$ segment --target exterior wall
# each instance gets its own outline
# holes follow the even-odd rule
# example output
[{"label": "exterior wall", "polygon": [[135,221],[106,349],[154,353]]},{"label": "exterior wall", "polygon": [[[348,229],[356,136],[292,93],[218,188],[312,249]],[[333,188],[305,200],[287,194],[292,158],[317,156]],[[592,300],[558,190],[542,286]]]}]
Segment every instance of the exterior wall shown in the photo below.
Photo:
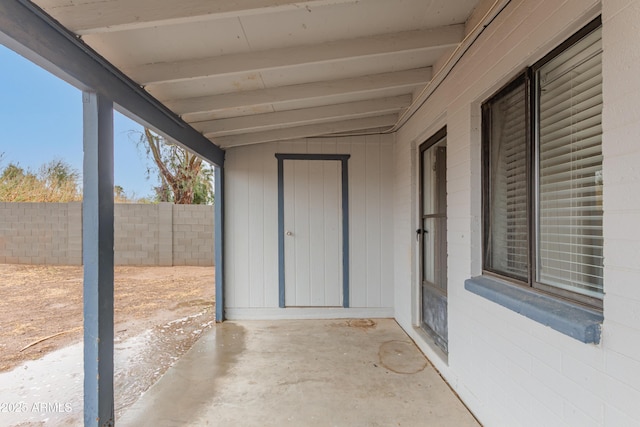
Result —
[{"label": "exterior wall", "polygon": [[[114,261],[116,265],[155,265],[158,261],[158,248],[157,243],[159,232],[159,219],[158,210],[155,205],[117,204],[114,207]],[[166,222],[163,227],[171,227],[171,222]]]},{"label": "exterior wall", "polygon": [[[156,205],[132,204],[116,204],[114,221],[115,265],[187,265],[210,266],[214,264],[213,206],[175,205],[168,203],[161,203]],[[0,203],[0,263],[68,265],[82,265],[82,202],[67,203]]]},{"label": "exterior wall", "polygon": [[64,204],[42,203],[0,203],[0,263],[37,264],[55,264],[80,265],[82,261],[81,206],[80,202]]},{"label": "exterior wall", "polygon": [[213,232],[214,220],[214,211],[212,207],[208,209],[192,209],[193,205],[172,205],[173,209],[173,265],[188,265],[209,266],[214,264],[214,236]]},{"label": "exterior wall", "polygon": [[[227,235],[225,251],[226,255],[226,313],[229,318],[276,317],[379,316],[393,316],[393,248],[392,244],[393,190],[393,135],[384,136],[339,138],[316,140],[302,140],[240,147],[227,150],[225,168],[227,186],[226,191],[225,216]],[[305,153],[350,154],[348,162],[349,177],[350,269],[350,309],[278,309],[278,186],[276,153]]]},{"label": "exterior wall", "polygon": [[601,388],[601,395],[607,396],[609,400],[605,408],[605,422],[610,426],[640,425],[640,306],[640,288],[637,284],[640,271],[640,179],[640,144],[638,140],[640,133],[640,83],[637,78],[640,67],[640,57],[637,50],[640,45],[640,2],[628,1],[603,1],[603,93],[604,97],[603,128],[604,136],[603,145],[605,188],[603,195],[604,213],[604,230],[605,286],[603,340],[604,345],[602,358],[587,377],[594,386]]},{"label": "exterior wall", "polygon": [[[640,2],[627,0],[602,1],[604,99],[603,140],[605,279],[604,320],[600,345],[584,344],[465,290],[464,279],[481,274],[481,215],[480,104],[526,67],[535,62],[596,16],[600,10],[600,2],[582,0],[556,1],[513,0],[489,26],[427,102],[398,134],[395,148],[396,164],[394,193],[395,215],[395,310],[397,320],[414,339],[482,423],[488,426],[623,426],[640,425],[640,287],[636,285],[640,267],[639,186],[640,136],[640,86],[637,76],[640,65]],[[412,232],[417,224],[417,171],[415,159],[418,145],[445,124],[448,130],[448,239],[449,355],[444,357],[416,328],[417,248]]]}]

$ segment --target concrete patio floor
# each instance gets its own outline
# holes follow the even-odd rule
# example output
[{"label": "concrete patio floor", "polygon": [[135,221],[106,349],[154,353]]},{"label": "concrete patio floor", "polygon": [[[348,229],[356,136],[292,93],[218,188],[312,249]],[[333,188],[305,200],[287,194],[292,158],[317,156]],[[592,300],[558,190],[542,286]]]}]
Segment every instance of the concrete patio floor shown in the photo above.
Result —
[{"label": "concrete patio floor", "polygon": [[115,423],[119,426],[294,426],[298,427],[311,426],[478,426],[477,422],[410,339],[394,321],[389,319],[359,320],[295,320],[224,322],[207,333],[151,388]]}]

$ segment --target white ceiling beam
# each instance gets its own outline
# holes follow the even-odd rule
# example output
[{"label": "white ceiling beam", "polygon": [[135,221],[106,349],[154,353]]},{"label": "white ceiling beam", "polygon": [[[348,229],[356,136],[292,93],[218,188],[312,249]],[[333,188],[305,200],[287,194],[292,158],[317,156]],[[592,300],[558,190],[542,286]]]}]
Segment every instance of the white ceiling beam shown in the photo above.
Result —
[{"label": "white ceiling beam", "polygon": [[101,1],[89,0],[74,1],[70,0],[40,0],[38,4],[73,32],[81,35],[146,28],[161,25],[178,24],[286,11],[306,8],[308,10],[324,6],[347,3],[356,3],[360,0],[245,0],[223,1],[197,0],[135,0],[105,0]]},{"label": "white ceiling beam", "polygon": [[114,66],[88,48],[75,37],[69,35],[68,31],[30,2],[0,0],[0,43],[13,49],[20,54],[83,91],[95,92],[113,101],[117,110],[185,147],[197,155],[222,168],[224,164],[224,152],[154,98],[144,91]]},{"label": "white ceiling beam", "polygon": [[389,73],[385,73],[331,81],[324,81],[248,91],[243,91],[170,101],[164,101],[165,105],[177,114],[185,116],[186,121],[198,121],[196,117],[186,117],[198,113],[204,113],[240,107],[264,105],[309,99],[319,99],[346,94],[365,93],[370,93],[369,98],[377,98],[376,93],[390,88],[406,89],[408,94],[415,88],[426,84],[431,78],[431,67],[422,68]]},{"label": "white ceiling beam", "polygon": [[340,104],[254,115],[229,118],[196,123],[192,123],[192,126],[200,131],[208,138],[212,138],[242,133],[259,132],[282,128],[299,126],[333,121],[384,115],[397,112],[409,106],[412,98],[410,94],[400,96],[375,99]]},{"label": "white ceiling beam", "polygon": [[298,46],[258,52],[248,52],[201,59],[166,63],[148,64],[122,70],[142,85],[175,82],[221,75],[272,70],[288,67],[368,57],[380,56],[392,53],[454,47],[462,40],[464,33],[464,25],[460,24],[432,29],[408,31],[325,43],[314,45]]},{"label": "white ceiling beam", "polygon": [[237,146],[279,141],[345,132],[392,126],[397,122],[398,114],[391,114],[382,116],[340,121],[320,124],[316,124],[262,132],[228,136],[221,137],[213,139],[216,144],[224,148],[228,148]]}]

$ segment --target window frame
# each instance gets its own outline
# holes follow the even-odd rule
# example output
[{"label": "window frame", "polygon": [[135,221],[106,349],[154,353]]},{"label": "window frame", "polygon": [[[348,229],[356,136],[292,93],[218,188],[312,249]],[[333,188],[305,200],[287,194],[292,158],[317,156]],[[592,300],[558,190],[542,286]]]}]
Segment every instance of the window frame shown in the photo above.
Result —
[{"label": "window frame", "polygon": [[490,173],[491,151],[490,137],[492,125],[491,116],[491,108],[494,102],[499,100],[519,86],[525,83],[525,119],[530,129],[530,116],[531,110],[529,73],[526,71],[521,73],[499,90],[488,100],[482,104],[482,151],[481,155],[482,161],[482,217],[483,235],[482,239],[483,245],[483,273],[489,273],[498,277],[503,277],[518,284],[529,286],[532,277],[531,250],[531,181],[531,135],[530,131],[526,132],[526,143],[527,147],[526,160],[527,190],[526,199],[528,231],[529,242],[527,247],[528,253],[527,282],[513,275],[493,269],[487,266],[487,251],[489,235],[491,215],[491,206],[489,202],[491,198]]},{"label": "window frame", "polygon": [[[482,204],[482,270],[484,275],[492,276],[529,289],[600,311],[604,305],[602,299],[545,284],[536,280],[536,273],[538,265],[538,235],[540,228],[538,222],[539,165],[540,143],[539,139],[540,113],[538,105],[540,89],[537,73],[543,66],[560,55],[588,35],[602,26],[601,17],[598,16],[534,64],[528,67],[482,103],[481,120]],[[491,158],[492,106],[523,83],[525,88],[526,156],[526,191],[527,229],[528,237],[527,248],[528,254],[527,281],[504,272],[488,266],[488,245],[491,235],[489,231],[492,217],[491,207]]]}]

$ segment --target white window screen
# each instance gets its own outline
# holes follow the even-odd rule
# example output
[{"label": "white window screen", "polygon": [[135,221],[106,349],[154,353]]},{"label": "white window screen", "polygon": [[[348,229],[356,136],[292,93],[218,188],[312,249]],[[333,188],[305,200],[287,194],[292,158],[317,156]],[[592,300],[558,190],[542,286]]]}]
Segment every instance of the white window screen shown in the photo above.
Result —
[{"label": "white window screen", "polygon": [[537,73],[539,85],[539,120],[537,240],[537,282],[594,297],[601,298],[603,289],[602,222],[602,188],[601,117],[602,105],[601,32],[599,28],[540,68]]}]

